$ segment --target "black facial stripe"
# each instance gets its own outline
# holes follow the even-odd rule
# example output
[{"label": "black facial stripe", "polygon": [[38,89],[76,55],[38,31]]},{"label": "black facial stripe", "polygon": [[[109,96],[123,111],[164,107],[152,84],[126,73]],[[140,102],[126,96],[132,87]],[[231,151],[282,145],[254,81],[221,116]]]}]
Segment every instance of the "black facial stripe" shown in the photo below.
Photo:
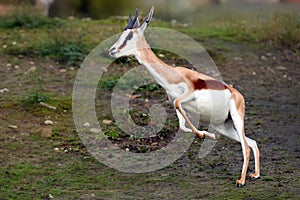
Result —
[{"label": "black facial stripe", "polygon": [[131,40],[133,36],[133,32],[131,31],[130,31],[125,40]]},{"label": "black facial stripe", "polygon": [[131,30],[128,35],[126,37],[124,41],[120,47],[117,49],[121,49],[125,47],[127,43],[127,41],[132,39],[133,37],[133,33]]}]

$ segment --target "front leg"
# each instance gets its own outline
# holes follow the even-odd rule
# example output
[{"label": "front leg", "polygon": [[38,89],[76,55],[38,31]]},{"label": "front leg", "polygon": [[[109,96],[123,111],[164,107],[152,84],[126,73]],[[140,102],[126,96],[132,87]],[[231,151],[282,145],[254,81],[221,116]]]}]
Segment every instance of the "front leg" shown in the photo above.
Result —
[{"label": "front leg", "polygon": [[[215,135],[207,132],[205,131],[200,131],[196,129],[187,116],[184,110],[182,109],[181,102],[180,98],[177,98],[174,102],[174,107],[175,105],[177,115],[179,119],[179,124],[181,129],[186,132],[192,132],[196,134],[199,138],[203,138],[206,136],[214,140],[216,139]],[[185,122],[187,122],[188,126],[192,129],[185,127]],[[181,98],[183,98],[182,96]]]}]

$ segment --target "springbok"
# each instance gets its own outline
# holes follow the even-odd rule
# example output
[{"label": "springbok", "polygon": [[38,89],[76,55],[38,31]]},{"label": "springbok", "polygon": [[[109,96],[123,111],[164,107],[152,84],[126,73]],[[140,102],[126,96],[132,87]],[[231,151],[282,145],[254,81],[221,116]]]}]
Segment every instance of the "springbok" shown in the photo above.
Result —
[{"label": "springbok", "polygon": [[[154,8],[153,6],[143,22],[139,26],[138,13],[138,9],[136,9],[136,13],[133,20],[129,14],[128,24],[118,40],[109,50],[110,57],[118,58],[124,56],[134,56],[140,64],[144,65],[158,83],[165,89],[170,101],[174,106],[179,120],[179,126],[182,131],[194,133],[200,138],[209,137],[207,138],[216,139],[215,134],[198,130],[192,123],[189,118],[191,116],[200,116],[200,122],[209,123],[213,130],[241,143],[244,160],[240,179],[235,182],[238,187],[244,186],[248,167],[251,147],[254,154],[255,162],[255,173],[250,174],[250,178],[255,180],[260,177],[259,150],[255,141],[245,136],[244,129],[245,104],[243,96],[234,88],[209,76],[183,67],[175,67],[168,65],[158,58],[151,49],[144,36],[144,32],[153,15]],[[213,98],[222,94],[221,100],[216,99],[212,102]],[[190,118],[193,119],[199,119],[199,118]],[[189,128],[186,127],[186,122]]]}]

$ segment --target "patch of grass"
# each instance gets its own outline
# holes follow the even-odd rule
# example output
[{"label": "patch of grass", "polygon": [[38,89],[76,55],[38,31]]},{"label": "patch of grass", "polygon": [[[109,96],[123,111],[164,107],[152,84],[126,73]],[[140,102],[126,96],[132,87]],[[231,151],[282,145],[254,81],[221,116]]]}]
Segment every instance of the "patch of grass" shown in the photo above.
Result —
[{"label": "patch of grass", "polygon": [[111,75],[113,76],[108,76],[102,77],[99,83],[99,85],[102,89],[110,91],[112,91],[115,86],[120,78],[122,76],[118,75]]},{"label": "patch of grass", "polygon": [[42,102],[47,103],[45,102],[49,102],[50,98],[49,94],[43,93],[36,91],[37,92],[30,93],[26,96],[25,97],[23,101],[24,104],[27,105],[36,105]]},{"label": "patch of grass", "polygon": [[9,29],[18,28],[29,28],[29,29],[33,28],[37,28],[45,26],[51,27],[57,24],[59,20],[55,20],[42,15],[36,10],[31,9],[28,7],[22,7],[24,8],[19,8],[15,10],[13,10],[10,14],[0,18],[0,28],[5,28]]},{"label": "patch of grass", "polygon": [[274,178],[266,176],[264,176],[262,180],[262,181],[269,182],[273,182],[274,180]]},{"label": "patch of grass", "polygon": [[214,37],[221,38],[228,41],[239,42],[245,42],[257,44],[257,42],[261,42],[271,44],[277,47],[283,47],[292,49],[294,51],[299,51],[300,45],[300,18],[297,12],[280,11],[268,12],[254,12],[247,16],[236,13],[232,14],[222,15],[222,18],[213,21],[209,18],[201,24],[194,25],[189,28],[178,28],[177,30],[187,34],[197,40],[202,40],[205,38]]},{"label": "patch of grass", "polygon": [[50,39],[43,44],[41,48],[41,55],[44,56],[51,56],[58,60],[59,61],[66,64],[68,66],[79,66],[87,53],[87,49],[86,45],[82,42],[83,32],[79,31],[79,32],[76,31],[72,28],[63,31],[58,28],[57,33],[53,34],[50,35]]},{"label": "patch of grass", "polygon": [[[282,45],[295,50],[296,49],[300,50],[300,19],[299,14],[291,12],[286,12],[284,13],[275,13],[271,15],[266,19],[261,22],[258,26],[254,28],[254,32],[257,32],[261,41],[266,41],[270,43],[272,43],[276,45]],[[258,19],[258,21],[262,21],[260,20]]]}]

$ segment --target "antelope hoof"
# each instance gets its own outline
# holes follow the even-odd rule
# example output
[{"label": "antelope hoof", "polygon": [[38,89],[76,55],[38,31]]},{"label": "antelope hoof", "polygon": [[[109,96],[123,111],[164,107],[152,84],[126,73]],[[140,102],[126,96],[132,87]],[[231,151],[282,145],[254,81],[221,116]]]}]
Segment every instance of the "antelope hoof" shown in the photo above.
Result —
[{"label": "antelope hoof", "polygon": [[204,135],[213,140],[216,140],[216,138],[215,134],[213,134],[206,132]]},{"label": "antelope hoof", "polygon": [[255,174],[250,174],[249,176],[249,180],[252,181],[254,181],[260,178],[260,176]]},{"label": "antelope hoof", "polygon": [[197,137],[201,138],[199,139],[204,139],[205,138],[205,134],[203,132],[197,131],[196,133]]},{"label": "antelope hoof", "polygon": [[245,183],[241,183],[243,182],[241,180],[237,180],[236,183],[236,187],[240,188],[245,186]]},{"label": "antelope hoof", "polygon": [[198,131],[197,129],[196,134],[199,138],[204,139],[206,137],[210,138],[211,139],[216,140],[216,138],[215,134],[208,133],[207,131]]}]

